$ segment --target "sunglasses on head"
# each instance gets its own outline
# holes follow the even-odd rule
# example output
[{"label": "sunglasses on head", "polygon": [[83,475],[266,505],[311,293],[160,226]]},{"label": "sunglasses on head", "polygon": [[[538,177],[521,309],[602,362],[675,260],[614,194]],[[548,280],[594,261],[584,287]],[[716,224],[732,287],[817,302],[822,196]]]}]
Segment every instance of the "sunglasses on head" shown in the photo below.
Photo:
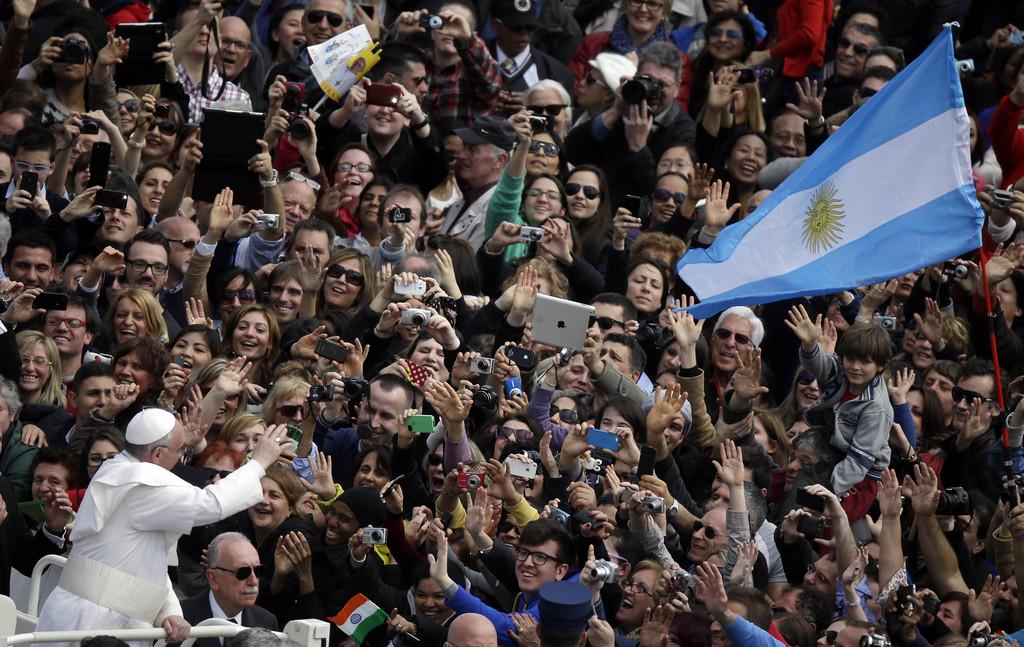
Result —
[{"label": "sunglasses on head", "polygon": [[712,540],[718,536],[718,533],[713,527],[704,525],[701,521],[694,521],[692,528],[692,534],[696,534],[699,530],[703,528],[706,539]]},{"label": "sunglasses on head", "polygon": [[234,570],[221,567],[211,567],[211,569],[232,573],[238,581],[242,581],[246,580],[254,574],[258,577],[261,577],[264,572],[264,566],[261,564],[254,566],[244,566]]},{"label": "sunglasses on head", "polygon": [[365,281],[364,275],[356,270],[348,269],[336,264],[327,267],[327,276],[337,279],[344,276],[347,283],[357,286],[363,286]]},{"label": "sunglasses on head", "polygon": [[955,403],[959,403],[966,399],[968,404],[970,404],[976,399],[981,399],[986,404],[990,404],[994,402],[994,398],[984,397],[980,393],[957,386],[952,389],[952,398]]},{"label": "sunglasses on head", "polygon": [[545,115],[552,118],[556,117],[563,111],[566,106],[562,105],[551,105],[549,106],[527,106],[527,110],[531,111],[535,115]]},{"label": "sunglasses on head", "polygon": [[751,343],[751,339],[746,335],[738,333],[732,333],[734,332],[724,328],[719,328],[715,330],[715,334],[719,339],[726,340],[730,338],[734,338],[737,344],[746,345]]},{"label": "sunglasses on head", "polygon": [[651,195],[652,199],[659,202],[663,202],[672,199],[677,204],[681,204],[686,200],[687,194],[683,192],[672,192],[663,188],[658,188],[653,190]]},{"label": "sunglasses on head", "polygon": [[847,38],[840,38],[838,45],[839,49],[843,49],[852,48],[853,52],[858,56],[867,56],[869,50],[867,47],[861,44],[853,43]]},{"label": "sunglasses on head", "polygon": [[601,317],[595,317],[594,321],[595,321],[601,330],[609,330],[615,326],[619,326],[625,328],[625,324],[622,322],[609,317],[603,316]]},{"label": "sunglasses on head", "polygon": [[568,183],[565,187],[567,196],[574,196],[582,190],[585,197],[590,200],[597,199],[600,195],[600,191],[596,186],[583,185],[576,183]]},{"label": "sunglasses on head", "polygon": [[333,12],[315,11],[309,11],[307,14],[307,19],[310,24],[317,24],[326,19],[329,25],[333,27],[339,27],[343,24],[344,20],[342,16]]}]

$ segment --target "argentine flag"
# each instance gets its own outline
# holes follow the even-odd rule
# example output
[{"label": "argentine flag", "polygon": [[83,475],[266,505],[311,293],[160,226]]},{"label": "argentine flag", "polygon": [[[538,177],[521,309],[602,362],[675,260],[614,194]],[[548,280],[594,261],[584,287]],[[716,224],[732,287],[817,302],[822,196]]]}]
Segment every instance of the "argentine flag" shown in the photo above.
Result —
[{"label": "argentine flag", "polygon": [[747,218],[724,229],[710,248],[689,251],[678,263],[677,272],[701,300],[690,312],[702,319],[735,305],[751,305],[804,296],[828,294],[893,278],[980,247],[983,216],[973,188],[969,147],[969,123],[954,57],[951,28],[947,26],[926,51],[861,108]]}]

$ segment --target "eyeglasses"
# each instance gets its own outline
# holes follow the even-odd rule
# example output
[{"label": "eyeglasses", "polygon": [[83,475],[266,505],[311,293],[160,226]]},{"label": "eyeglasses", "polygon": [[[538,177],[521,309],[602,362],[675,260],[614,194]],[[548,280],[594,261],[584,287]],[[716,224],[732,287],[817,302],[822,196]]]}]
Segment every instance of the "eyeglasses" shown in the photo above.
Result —
[{"label": "eyeglasses", "polygon": [[952,390],[952,398],[955,403],[959,403],[966,399],[968,404],[970,404],[976,399],[981,399],[984,404],[992,404],[995,400],[990,397],[983,397],[980,393],[963,388],[955,385]]},{"label": "eyeglasses", "polygon": [[509,427],[501,427],[498,431],[498,435],[508,440],[514,440],[521,443],[529,442],[533,437],[533,433],[528,429],[520,429]]},{"label": "eyeglasses", "polygon": [[874,89],[866,87],[861,87],[858,92],[861,99],[866,99],[874,95],[879,91]]},{"label": "eyeglasses", "polygon": [[826,575],[816,568],[815,564],[813,563],[807,565],[807,573],[812,575],[820,584],[829,584],[829,579]]},{"label": "eyeglasses", "polygon": [[335,279],[344,277],[347,283],[356,286],[363,286],[365,283],[365,278],[363,274],[355,270],[345,268],[337,263],[328,267],[327,272],[327,276]]},{"label": "eyeglasses", "polygon": [[555,158],[559,156],[559,147],[552,143],[537,141],[531,141],[529,148],[529,152],[534,154],[541,152],[548,157]]},{"label": "eyeglasses", "polygon": [[536,115],[545,115],[551,118],[557,118],[567,106],[563,105],[550,105],[548,106],[527,106],[527,110],[532,112]]},{"label": "eyeglasses", "polygon": [[130,113],[139,113],[141,106],[141,102],[137,99],[128,99],[123,102],[119,102],[119,107]]},{"label": "eyeglasses", "polygon": [[715,331],[715,335],[722,340],[727,340],[731,338],[734,338],[737,344],[746,345],[751,343],[751,339],[746,335],[739,333],[734,333],[734,332],[724,328],[719,328]]},{"label": "eyeglasses", "polygon": [[524,548],[519,548],[516,552],[516,557],[517,561],[524,562],[530,557],[532,557],[534,562],[537,566],[541,566],[545,564],[550,560],[560,563],[558,559],[545,553],[537,551],[530,551]]},{"label": "eyeglasses", "polygon": [[180,455],[184,455],[188,448],[184,445],[175,448],[168,445],[157,445],[157,448],[164,448],[169,450],[173,452],[177,452]]},{"label": "eyeglasses", "polygon": [[804,386],[812,384],[816,379],[814,375],[807,371],[802,371],[798,374],[797,379],[798,383]]},{"label": "eyeglasses", "polygon": [[234,39],[221,37],[221,45],[223,49],[234,49],[243,51],[247,51],[251,49],[251,44]]},{"label": "eyeglasses", "polygon": [[549,412],[549,417],[558,415],[560,421],[570,424],[577,424],[579,421],[579,416],[577,412],[569,409],[560,409],[555,405],[551,405]]},{"label": "eyeglasses", "polygon": [[633,7],[638,9],[645,6],[651,10],[663,8],[663,3],[659,0],[629,0],[629,4]]},{"label": "eyeglasses", "polygon": [[561,202],[561,194],[557,191],[547,191],[539,189],[530,189],[527,193],[527,197],[534,199],[538,199],[544,197],[553,202]]},{"label": "eyeglasses", "polygon": [[598,187],[587,185],[581,185],[577,183],[568,183],[565,187],[567,196],[574,196],[582,190],[585,197],[590,200],[597,199],[600,195],[600,191]]},{"label": "eyeglasses", "polygon": [[337,171],[343,173],[347,173],[355,169],[357,172],[364,173],[372,172],[373,168],[370,164],[364,163],[359,163],[354,165],[350,163],[344,162],[338,164]]},{"label": "eyeglasses", "polygon": [[153,124],[152,128],[158,129],[162,135],[172,136],[177,134],[179,130],[179,126],[175,122],[169,121],[161,121]]},{"label": "eyeglasses", "polygon": [[676,171],[676,172],[693,169],[693,164],[687,160],[681,159],[664,159],[658,162],[657,168],[659,173],[670,171]]},{"label": "eyeglasses", "polygon": [[866,57],[869,51],[867,47],[858,43],[853,43],[847,38],[844,37],[839,39],[838,44],[839,49],[852,49],[856,56],[861,57]]},{"label": "eyeglasses", "polygon": [[308,409],[302,405],[283,405],[278,407],[277,411],[285,417],[288,418],[295,418],[300,412],[303,418],[308,417]]},{"label": "eyeglasses", "polygon": [[644,585],[639,583],[632,580],[627,580],[622,586],[623,590],[629,589],[641,594],[652,595],[646,588]]},{"label": "eyeglasses", "polygon": [[39,368],[43,368],[51,365],[51,362],[47,358],[39,356],[31,357],[22,356],[20,358],[22,366],[27,364]]},{"label": "eyeglasses", "polygon": [[96,453],[87,455],[87,462],[88,466],[93,467],[98,467],[104,462],[117,456],[116,452],[113,453],[103,454]]},{"label": "eyeglasses", "polygon": [[142,260],[128,260],[127,263],[133,270],[141,274],[151,269],[154,275],[156,276],[165,274],[168,270],[168,265],[161,263],[148,263]]},{"label": "eyeglasses", "polygon": [[197,245],[198,241],[191,239],[167,239],[169,243],[175,243],[183,246],[185,249],[190,250],[194,249]]},{"label": "eyeglasses", "polygon": [[44,321],[45,325],[52,328],[57,328],[62,324],[66,325],[69,329],[73,330],[81,328],[86,326],[86,322],[83,319],[58,317],[54,316],[55,317],[47,317]]},{"label": "eyeglasses", "polygon": [[253,288],[245,288],[237,290],[226,290],[221,293],[221,303],[232,303],[237,299],[240,304],[250,304],[256,302],[256,295]]},{"label": "eyeglasses", "polygon": [[731,28],[725,29],[718,27],[708,30],[710,37],[715,38],[721,38],[723,35],[732,40],[739,40],[742,36],[742,32],[739,30]]},{"label": "eyeglasses", "polygon": [[317,11],[308,11],[306,15],[307,21],[311,24],[318,24],[326,19],[329,25],[336,28],[341,26],[344,21],[343,17],[339,14],[331,12]]},{"label": "eyeglasses", "polygon": [[14,164],[17,169],[21,171],[32,171],[38,173],[44,173],[48,171],[51,166],[48,164],[33,164],[19,160],[15,160]]},{"label": "eyeglasses", "polygon": [[651,196],[653,200],[660,202],[664,202],[672,199],[677,204],[681,204],[686,200],[687,194],[683,192],[672,192],[663,188],[658,188],[653,190]]},{"label": "eyeglasses", "polygon": [[614,319],[610,317],[603,316],[593,319],[601,330],[610,330],[612,327],[617,326],[625,328],[625,323]]},{"label": "eyeglasses", "polygon": [[244,566],[234,570],[221,567],[209,567],[213,570],[219,570],[233,574],[237,580],[242,581],[246,580],[253,575],[260,578],[264,572],[264,566],[260,564],[253,566]]},{"label": "eyeglasses", "polygon": [[707,539],[712,540],[716,538],[719,534],[713,527],[706,525],[699,521],[695,521],[692,525],[692,534],[696,534],[699,530],[704,529],[704,535]]}]

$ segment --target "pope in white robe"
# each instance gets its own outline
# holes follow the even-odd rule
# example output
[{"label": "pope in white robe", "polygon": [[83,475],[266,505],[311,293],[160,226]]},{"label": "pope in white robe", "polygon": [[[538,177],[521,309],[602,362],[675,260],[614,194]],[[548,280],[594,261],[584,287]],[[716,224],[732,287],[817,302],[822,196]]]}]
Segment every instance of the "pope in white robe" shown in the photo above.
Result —
[{"label": "pope in white robe", "polygon": [[[169,553],[181,535],[188,533],[195,527],[217,522],[262,501],[261,479],[265,472],[280,456],[285,427],[273,427],[255,447],[251,460],[230,475],[204,488],[192,486],[168,471],[181,459],[186,431],[171,412],[160,409],[146,409],[135,416],[126,428],[127,450],[103,464],[90,483],[72,530],[73,548],[59,585],[46,600],[39,615],[37,631],[163,627],[169,632],[169,640],[184,640],[189,630],[167,574]],[[149,640],[131,644],[148,646]]]}]

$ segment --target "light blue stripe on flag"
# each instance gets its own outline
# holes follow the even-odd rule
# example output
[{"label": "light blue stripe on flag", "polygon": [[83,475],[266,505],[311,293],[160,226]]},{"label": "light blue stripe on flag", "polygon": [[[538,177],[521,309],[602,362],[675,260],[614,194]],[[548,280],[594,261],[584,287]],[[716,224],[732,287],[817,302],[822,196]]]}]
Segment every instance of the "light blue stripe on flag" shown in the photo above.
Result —
[{"label": "light blue stripe on flag", "polygon": [[825,294],[898,276],[981,246],[982,214],[974,193],[969,156],[969,127],[954,58],[950,28],[945,29],[919,58],[859,109],[801,168],[783,182],[750,217],[723,230],[711,248],[687,252],[677,266],[679,274],[702,300],[692,311],[703,318],[732,305],[764,303],[793,297]]}]

